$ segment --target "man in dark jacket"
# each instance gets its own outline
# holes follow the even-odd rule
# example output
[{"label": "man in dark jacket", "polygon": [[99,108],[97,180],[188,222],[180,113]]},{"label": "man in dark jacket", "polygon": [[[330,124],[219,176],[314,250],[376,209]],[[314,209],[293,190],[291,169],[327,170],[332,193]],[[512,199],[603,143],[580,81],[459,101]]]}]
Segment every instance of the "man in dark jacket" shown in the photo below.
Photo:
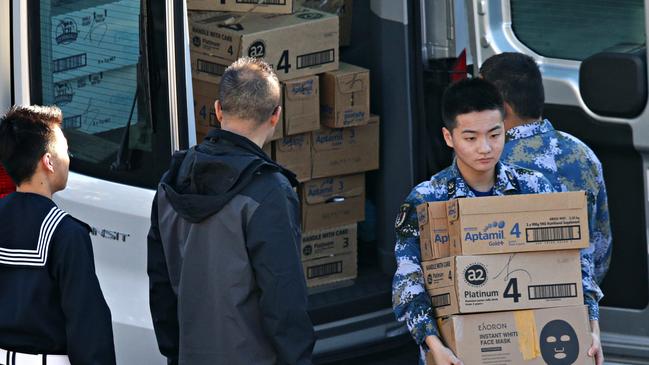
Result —
[{"label": "man in dark jacket", "polygon": [[150,280],[150,303],[155,331],[161,353],[168,358],[169,364],[211,365],[216,364],[239,365],[310,364],[314,338],[313,328],[307,310],[307,292],[300,260],[299,202],[292,186],[296,184],[295,176],[271,160],[260,148],[273,133],[280,116],[280,85],[271,67],[260,59],[242,58],[231,65],[224,73],[215,107],[222,129],[212,131],[202,143],[188,150],[175,153],[169,169],[162,178],[153,204],[151,226],[148,238],[148,272]]}]

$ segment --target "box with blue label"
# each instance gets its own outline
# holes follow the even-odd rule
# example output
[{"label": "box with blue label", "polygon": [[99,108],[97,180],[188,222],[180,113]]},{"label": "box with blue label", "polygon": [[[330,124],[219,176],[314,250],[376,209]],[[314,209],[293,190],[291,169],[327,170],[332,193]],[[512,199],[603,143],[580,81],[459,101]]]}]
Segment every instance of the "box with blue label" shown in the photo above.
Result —
[{"label": "box with blue label", "polygon": [[365,174],[350,175],[315,179],[300,185],[300,199],[302,206],[302,231],[309,231],[351,224],[364,220],[365,184]]},{"label": "box with blue label", "polygon": [[320,77],[321,99],[321,120],[322,124],[332,128],[338,128],[363,125],[367,124],[370,116],[370,75],[369,70],[361,67],[341,62],[338,70],[323,73]]},{"label": "box with blue label", "polygon": [[121,0],[57,15],[51,17],[51,52],[52,62],[51,69],[44,67],[44,72],[51,70],[54,83],[92,74],[113,70],[137,64],[139,57],[139,29],[140,2],[136,0]]},{"label": "box with blue label", "polygon": [[308,76],[303,78],[295,79],[282,82],[283,108],[284,129],[285,135],[293,135],[317,130],[320,128],[319,91],[319,80],[318,76]]},{"label": "box with blue label", "polygon": [[544,194],[533,194],[455,199],[447,202],[447,214],[450,244],[450,255],[471,255],[535,251],[577,249],[589,247],[588,216],[586,194],[581,191]]},{"label": "box with blue label", "polygon": [[422,262],[423,278],[437,317],[461,313],[472,313],[578,305],[583,304],[583,293],[579,250],[561,250],[557,251],[511,253],[484,255],[455,256]]},{"label": "box with blue label", "polygon": [[450,241],[448,227],[446,208],[446,201],[440,202],[429,202],[422,204],[417,207],[417,213],[420,236],[421,261],[425,261],[447,257],[450,255]]}]

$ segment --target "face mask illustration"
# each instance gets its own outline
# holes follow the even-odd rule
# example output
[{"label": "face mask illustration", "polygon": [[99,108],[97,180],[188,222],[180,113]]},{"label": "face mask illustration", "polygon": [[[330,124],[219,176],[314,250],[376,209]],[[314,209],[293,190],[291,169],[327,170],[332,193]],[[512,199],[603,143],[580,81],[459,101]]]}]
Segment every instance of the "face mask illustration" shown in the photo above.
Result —
[{"label": "face mask illustration", "polygon": [[544,361],[549,365],[571,365],[577,360],[579,353],[579,344],[576,333],[569,323],[562,320],[553,320],[545,325],[541,331],[540,342],[541,353]]}]

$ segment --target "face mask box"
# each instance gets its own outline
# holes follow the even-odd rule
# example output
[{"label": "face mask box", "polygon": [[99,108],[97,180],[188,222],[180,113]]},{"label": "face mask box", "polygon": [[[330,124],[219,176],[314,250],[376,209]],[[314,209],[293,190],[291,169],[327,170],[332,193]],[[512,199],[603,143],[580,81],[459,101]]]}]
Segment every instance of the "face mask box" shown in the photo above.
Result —
[{"label": "face mask box", "polygon": [[[587,353],[592,341],[586,306],[575,306],[530,310],[501,312],[466,315],[457,315],[438,321],[442,338],[449,348],[466,364],[506,364],[529,365],[592,365],[595,361]],[[426,361],[426,365],[435,365],[429,352]]]},{"label": "face mask box", "polygon": [[476,255],[512,252],[576,249],[588,247],[589,243],[588,216],[586,194],[582,191],[545,194],[532,194],[454,199],[447,203],[447,214],[450,244],[450,255]]},{"label": "face mask box", "polygon": [[438,317],[462,313],[471,313],[566,306],[583,304],[583,295],[580,256],[579,250],[496,254],[492,255],[455,256],[423,262],[422,266],[425,285],[431,297],[432,304]]}]

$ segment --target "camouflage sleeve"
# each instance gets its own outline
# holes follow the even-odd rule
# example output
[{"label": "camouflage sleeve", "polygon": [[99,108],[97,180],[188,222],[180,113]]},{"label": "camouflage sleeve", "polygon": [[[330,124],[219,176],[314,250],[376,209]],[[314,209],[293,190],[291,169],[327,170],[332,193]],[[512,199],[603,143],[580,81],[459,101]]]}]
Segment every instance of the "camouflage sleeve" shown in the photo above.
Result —
[{"label": "camouflage sleeve", "polygon": [[536,173],[540,176],[538,176],[538,193],[551,193],[556,192],[556,191],[550,182],[545,176],[538,172]]},{"label": "camouflage sleeve", "polygon": [[398,321],[405,322],[412,336],[418,345],[422,345],[426,337],[432,335],[438,335],[438,330],[435,322],[430,300],[425,289],[422,270],[420,265],[421,257],[416,207],[422,201],[416,198],[414,190],[401,207],[395,223],[396,236],[395,253],[397,268],[393,281],[392,291],[393,309]]},{"label": "camouflage sleeve", "polygon": [[612,250],[612,241],[608,205],[607,193],[601,169],[601,165],[599,165],[599,172],[597,181],[598,187],[597,195],[594,202],[592,210],[592,216],[589,223],[591,228],[590,232],[591,248],[593,253],[594,277],[597,283],[601,283],[608,270],[611,258]]},{"label": "camouflage sleeve", "polygon": [[584,297],[584,302],[588,308],[589,316],[589,320],[599,320],[599,301],[603,298],[603,294],[600,288],[594,278],[593,271],[593,257],[589,249],[581,249],[581,262],[582,282]]}]

